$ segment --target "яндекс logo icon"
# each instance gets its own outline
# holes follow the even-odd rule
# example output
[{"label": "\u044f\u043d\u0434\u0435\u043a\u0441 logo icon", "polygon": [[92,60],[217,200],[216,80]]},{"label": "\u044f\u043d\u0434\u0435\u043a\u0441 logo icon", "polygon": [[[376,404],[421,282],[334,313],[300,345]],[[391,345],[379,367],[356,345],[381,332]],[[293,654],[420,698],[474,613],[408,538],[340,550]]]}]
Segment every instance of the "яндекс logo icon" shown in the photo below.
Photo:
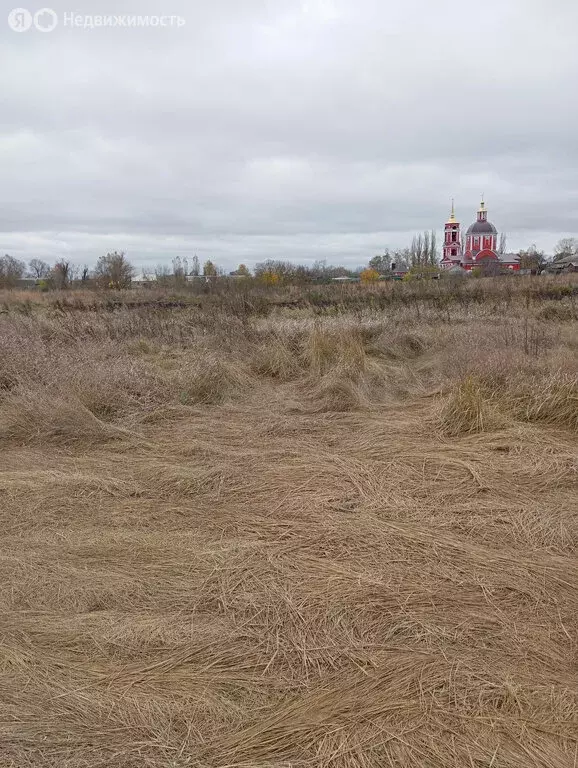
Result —
[{"label": "\u044f\u043d\u0434\u0435\u043a\u0441 logo icon", "polygon": [[26,9],[22,8],[16,8],[11,11],[8,16],[8,25],[14,32],[24,32],[29,30],[33,22],[32,14]]}]

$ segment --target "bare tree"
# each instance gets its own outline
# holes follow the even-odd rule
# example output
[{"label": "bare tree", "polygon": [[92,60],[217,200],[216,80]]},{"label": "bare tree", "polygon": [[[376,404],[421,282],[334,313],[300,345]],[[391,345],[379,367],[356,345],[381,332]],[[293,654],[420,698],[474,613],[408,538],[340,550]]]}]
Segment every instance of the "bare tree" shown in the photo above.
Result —
[{"label": "bare tree", "polygon": [[507,250],[507,234],[503,232],[500,236],[499,244],[498,249],[498,253],[500,256],[504,256],[506,254]]},{"label": "bare tree", "polygon": [[558,261],[561,259],[573,256],[578,254],[578,238],[574,237],[566,237],[568,238],[563,238],[555,245],[554,261]]},{"label": "bare tree", "polygon": [[193,276],[199,276],[200,274],[200,265],[198,256],[195,254],[192,261],[191,273],[189,273]]},{"label": "bare tree", "polygon": [[436,233],[433,229],[431,232],[427,231],[414,237],[412,243],[410,250],[410,260],[411,267],[426,266],[434,266],[438,264],[437,241],[437,237]]},{"label": "bare tree", "polygon": [[432,266],[436,266],[438,263],[437,235],[437,233],[433,229],[430,234],[429,264]]},{"label": "bare tree", "polygon": [[54,287],[60,290],[63,290],[68,288],[72,279],[72,267],[69,261],[59,261],[54,266],[51,271],[50,275],[54,284]]},{"label": "bare tree", "polygon": [[430,233],[426,230],[423,235],[423,245],[422,264],[428,264],[430,260],[430,247],[431,249],[430,240]]},{"label": "bare tree", "polygon": [[100,287],[105,287],[117,290],[129,288],[135,273],[134,268],[126,258],[124,252],[115,252],[99,257],[95,270],[95,276],[97,283]]},{"label": "bare tree", "polygon": [[39,259],[35,258],[30,260],[28,265],[31,276],[37,279],[47,278],[50,274],[51,269],[49,264]]},{"label": "bare tree", "polygon": [[375,255],[369,262],[369,267],[375,270],[381,274],[385,274],[390,271],[392,260],[391,254],[387,248],[386,248],[383,254]]},{"label": "bare tree", "polygon": [[421,266],[424,262],[424,239],[422,233],[413,238],[410,250],[410,258],[412,267]]},{"label": "bare tree", "polygon": [[171,280],[171,275],[169,267],[165,264],[160,264],[155,267],[155,279],[157,284],[166,286],[170,284]]},{"label": "bare tree", "polygon": [[498,261],[494,258],[483,258],[478,264],[476,268],[482,276],[487,277],[499,275],[500,271],[500,265]]},{"label": "bare tree", "polygon": [[408,247],[404,249],[393,251],[392,258],[391,269],[395,271],[403,271],[408,270],[411,264],[411,251]]},{"label": "bare tree", "polygon": [[186,259],[181,259],[180,255],[172,259],[173,275],[173,279],[176,284],[181,285],[185,283],[185,279],[187,274],[188,266]]},{"label": "bare tree", "polygon": [[24,263],[6,254],[4,257],[0,257],[0,287],[7,288],[13,288],[24,275],[26,267]]},{"label": "bare tree", "polygon": [[524,270],[531,270],[534,274],[540,271],[547,265],[547,260],[543,251],[538,250],[536,244],[532,244],[527,250],[523,250],[519,252],[520,264],[520,268]]}]

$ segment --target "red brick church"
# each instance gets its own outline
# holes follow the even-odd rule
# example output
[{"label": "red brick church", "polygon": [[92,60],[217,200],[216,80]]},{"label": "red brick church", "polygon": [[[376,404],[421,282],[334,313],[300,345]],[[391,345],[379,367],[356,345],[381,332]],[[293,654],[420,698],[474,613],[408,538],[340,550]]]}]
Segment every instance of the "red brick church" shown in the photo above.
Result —
[{"label": "red brick church", "polygon": [[463,245],[460,223],[456,220],[453,202],[450,218],[446,223],[441,268],[470,271],[475,267],[479,267],[489,273],[497,273],[504,269],[518,271],[520,267],[519,260],[512,254],[500,254],[498,247],[498,232],[495,226],[488,221],[486,205],[482,199],[477,215],[477,220],[468,228]]}]

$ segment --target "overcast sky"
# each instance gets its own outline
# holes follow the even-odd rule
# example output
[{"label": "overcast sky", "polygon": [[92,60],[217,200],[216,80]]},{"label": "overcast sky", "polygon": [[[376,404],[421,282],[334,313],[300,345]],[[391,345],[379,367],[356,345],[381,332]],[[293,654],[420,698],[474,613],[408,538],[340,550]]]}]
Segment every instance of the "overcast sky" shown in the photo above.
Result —
[{"label": "overcast sky", "polygon": [[[549,253],[560,236],[578,235],[578,3],[574,0],[397,0],[119,0],[21,1],[33,13],[47,3],[59,14],[55,31],[12,31],[6,20],[15,0],[0,0],[0,249],[21,259],[65,257],[79,264],[93,264],[101,253],[123,249],[135,264],[146,270],[177,255],[212,259],[225,269],[273,258],[360,265],[385,247],[404,247],[418,230],[443,228],[453,195],[461,223],[471,224],[484,191],[491,221],[508,235],[509,251],[535,243]],[[176,15],[186,20],[183,26],[81,28],[64,25],[64,13],[83,15]]]}]

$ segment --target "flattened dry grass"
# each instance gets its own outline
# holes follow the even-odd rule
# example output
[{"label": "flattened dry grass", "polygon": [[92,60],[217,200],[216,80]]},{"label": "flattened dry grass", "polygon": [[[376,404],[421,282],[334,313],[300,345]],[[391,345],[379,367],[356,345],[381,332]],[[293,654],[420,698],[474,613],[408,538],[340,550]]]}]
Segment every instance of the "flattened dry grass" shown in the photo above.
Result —
[{"label": "flattened dry grass", "polygon": [[482,304],[478,313],[468,308],[454,325],[435,312],[314,317],[306,312],[251,319],[242,327],[229,317],[193,319],[186,308],[106,314],[1,316],[0,471],[0,765],[81,768],[378,768],[384,766],[528,768],[568,768],[578,760],[578,557],[575,324],[566,318],[559,333],[552,315],[530,346],[523,314],[506,318]]}]

